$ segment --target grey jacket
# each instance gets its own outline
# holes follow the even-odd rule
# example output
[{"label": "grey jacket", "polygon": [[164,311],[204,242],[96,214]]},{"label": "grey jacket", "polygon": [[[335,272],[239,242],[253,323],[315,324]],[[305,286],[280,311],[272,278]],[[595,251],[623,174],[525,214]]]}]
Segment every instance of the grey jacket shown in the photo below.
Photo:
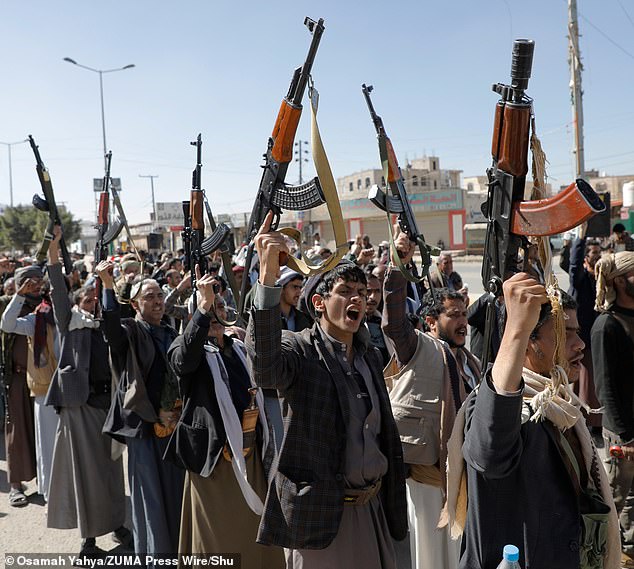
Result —
[{"label": "grey jacket", "polygon": [[[89,395],[89,375],[91,344],[91,329],[76,329],[70,332],[68,329],[71,318],[71,305],[61,264],[48,265],[48,271],[51,287],[51,297],[56,326],[60,337],[60,355],[58,367],[53,376],[45,401],[45,405],[60,407],[71,407],[85,404]],[[108,361],[103,363],[108,366]]]}]

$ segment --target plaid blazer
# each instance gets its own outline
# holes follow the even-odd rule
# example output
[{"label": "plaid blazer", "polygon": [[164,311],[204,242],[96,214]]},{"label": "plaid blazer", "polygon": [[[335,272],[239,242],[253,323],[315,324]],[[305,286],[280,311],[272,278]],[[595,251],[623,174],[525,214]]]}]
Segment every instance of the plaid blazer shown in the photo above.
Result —
[{"label": "plaid blazer", "polygon": [[[279,305],[271,309],[252,311],[247,330],[246,347],[255,382],[262,388],[277,389],[287,403],[288,411],[285,421],[285,439],[281,450],[273,464],[271,479],[257,540],[261,543],[291,548],[322,549],[328,546],[337,535],[344,506],[344,476],[346,429],[350,412],[347,396],[346,377],[330,347],[323,341],[316,325],[301,332],[282,331]],[[388,460],[388,470],[382,481],[380,496],[390,531],[395,540],[404,539],[407,531],[407,512],[402,449],[381,370],[380,353],[374,348],[369,348],[366,357],[380,401],[381,425],[380,448]]]}]

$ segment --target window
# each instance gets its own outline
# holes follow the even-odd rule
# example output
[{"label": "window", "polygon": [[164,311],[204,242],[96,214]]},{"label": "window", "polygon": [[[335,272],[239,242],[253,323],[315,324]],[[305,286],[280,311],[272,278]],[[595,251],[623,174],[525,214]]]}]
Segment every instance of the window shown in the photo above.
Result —
[{"label": "window", "polygon": [[371,181],[369,177],[366,177],[365,180],[365,188],[369,188],[371,185]]},{"label": "window", "polygon": [[387,185],[385,183],[385,178],[383,175],[381,178],[381,185],[383,186]]},{"label": "window", "polygon": [[438,181],[434,180],[434,189],[437,189],[437,182]]},{"label": "window", "polygon": [[411,178],[412,182],[412,186],[418,186],[418,177],[415,175],[414,174]]},{"label": "window", "polygon": [[436,170],[437,168],[437,164],[435,160],[432,160],[432,170]]},{"label": "window", "polygon": [[473,183],[468,183],[467,186],[467,190],[470,192],[472,192],[474,188]]},{"label": "window", "polygon": [[423,187],[426,187],[427,185],[427,181],[425,177],[423,177],[425,176],[421,177],[421,184],[419,184]]},{"label": "window", "polygon": [[353,183],[351,181],[349,184],[349,190],[351,193],[354,189]]},{"label": "window", "polygon": [[357,189],[361,189],[362,187],[362,181],[363,180],[359,179],[357,181]]}]

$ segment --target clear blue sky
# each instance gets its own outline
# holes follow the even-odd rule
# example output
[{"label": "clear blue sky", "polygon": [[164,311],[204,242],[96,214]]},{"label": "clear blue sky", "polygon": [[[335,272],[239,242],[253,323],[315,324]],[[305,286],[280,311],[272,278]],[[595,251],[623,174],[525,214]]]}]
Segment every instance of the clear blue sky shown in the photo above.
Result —
[{"label": "clear blue sky", "polygon": [[[375,84],[374,106],[383,117],[400,160],[433,153],[441,157],[441,167],[462,169],[466,176],[483,174],[490,163],[490,142],[495,96],[490,90],[491,82],[508,82],[512,38],[529,37],[537,42],[529,94],[534,98],[538,129],[550,163],[551,180],[555,188],[573,178],[571,118],[567,56],[567,4],[565,0],[356,1],[328,0],[322,2],[194,0],[114,0],[105,4],[83,0],[5,0],[0,10],[0,43],[3,86],[0,95],[0,141],[12,142],[33,134],[51,174],[56,194],[79,218],[94,219],[92,179],[103,174],[98,75],[63,62],[65,56],[92,67],[106,69],[134,63],[135,69],[104,75],[107,142],[113,153],[112,176],[122,178],[124,206],[131,223],[150,220],[150,182],[138,175],[155,174],[156,201],[187,200],[195,154],[189,142],[203,132],[203,182],[216,213],[249,211],[259,183],[261,156],[294,67],[302,63],[311,38],[302,23],[304,16],[324,17],[326,28],[312,73],[320,93],[320,125],[335,177],[378,165],[377,143],[360,88],[362,82]],[[634,158],[632,94],[634,90],[634,1],[628,0],[579,1],[586,133],[586,166],[615,174],[634,173]],[[29,145],[13,146],[14,202],[27,203],[39,188]],[[7,151],[0,145],[0,203],[8,203]],[[309,113],[305,112],[297,135],[309,140]],[[297,180],[297,166],[291,166],[288,181]]]}]

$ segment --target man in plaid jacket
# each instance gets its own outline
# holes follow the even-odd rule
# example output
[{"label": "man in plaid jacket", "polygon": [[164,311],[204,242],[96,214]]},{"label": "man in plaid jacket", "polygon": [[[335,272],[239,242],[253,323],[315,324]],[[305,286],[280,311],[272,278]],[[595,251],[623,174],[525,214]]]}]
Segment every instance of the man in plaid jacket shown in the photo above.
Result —
[{"label": "man in plaid jacket", "polygon": [[261,269],[246,339],[247,350],[256,383],[263,388],[276,389],[288,404],[283,445],[273,464],[272,476],[258,537],[260,543],[289,547],[288,564],[295,569],[367,567],[375,569],[396,568],[392,539],[402,540],[407,532],[406,505],[402,450],[381,370],[380,354],[370,346],[368,330],[362,324],[368,297],[364,273],[352,263],[341,264],[320,278],[312,298],[317,321],[312,328],[299,333],[282,331],[279,306],[280,288],[274,286],[280,269],[280,256],[289,255],[284,236],[270,229],[270,214],[255,241]]}]

